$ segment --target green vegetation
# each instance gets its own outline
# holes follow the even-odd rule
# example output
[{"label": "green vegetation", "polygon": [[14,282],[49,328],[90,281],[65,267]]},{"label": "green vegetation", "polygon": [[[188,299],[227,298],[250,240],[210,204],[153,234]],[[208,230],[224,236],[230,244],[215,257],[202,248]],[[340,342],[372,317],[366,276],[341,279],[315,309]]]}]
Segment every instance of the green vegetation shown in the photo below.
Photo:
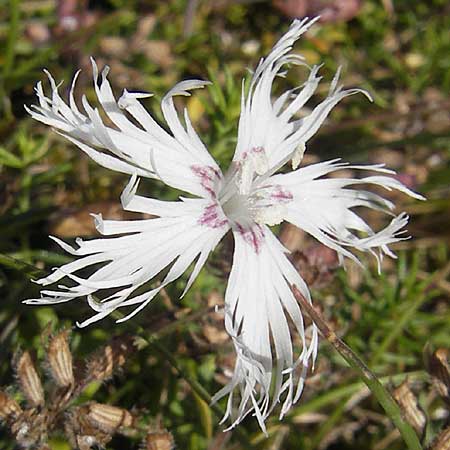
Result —
[{"label": "green vegetation", "polygon": [[[211,449],[310,450],[341,449],[402,450],[406,446],[378,403],[356,374],[325,339],[321,343],[317,365],[307,384],[302,398],[281,423],[274,412],[267,424],[269,438],[264,437],[253,418],[247,418],[239,428],[224,434],[219,423],[223,402],[211,409],[205,401],[222,386],[233,364],[231,342],[223,336],[223,322],[212,306],[222,298],[231,261],[231,244],[226,239],[183,300],[178,301],[186,279],[174,283],[133,320],[117,325],[111,316],[84,330],[72,327],[91,313],[87,305],[76,301],[50,308],[26,306],[20,300],[38,295],[38,289],[30,280],[71,259],[47,237],[50,233],[66,240],[96,235],[89,213],[102,213],[105,218],[128,218],[117,201],[128,177],[101,168],[81,154],[77,148],[28,116],[23,106],[36,103],[33,88],[38,80],[48,83],[42,69],[48,69],[57,81],[66,80],[60,91],[65,94],[75,71],[82,68],[76,94],[94,100],[89,56],[111,67],[109,78],[117,95],[122,89],[148,91],[156,94],[144,104],[160,120],[159,99],[179,80],[196,77],[213,81],[213,85],[185,100],[195,127],[221,166],[226,168],[235,148],[242,79],[288,27],[290,21],[268,1],[199,1],[192,17],[186,0],[156,1],[103,0],[76,12],[72,32],[57,8],[57,0],[0,0],[0,249],[0,388],[20,401],[12,360],[18,349],[28,349],[41,361],[45,359],[44,330],[72,329],[71,350],[75,360],[81,360],[116,335],[138,335],[138,350],[129,354],[120,374],[106,383],[92,384],[77,402],[93,400],[139,413],[140,431],[127,437],[115,436],[106,448],[137,449],[148,429],[166,428],[172,433],[178,449]],[[393,193],[398,210],[410,214],[409,234],[414,237],[393,247],[399,259],[384,262],[380,276],[373,261],[367,260],[366,272],[349,264],[346,272],[323,261],[301,272],[311,285],[315,300],[328,324],[393,392],[406,379],[426,421],[419,437],[425,449],[449,421],[448,406],[434,388],[423,357],[449,345],[450,319],[449,297],[450,147],[450,41],[448,37],[450,9],[447,1],[367,0],[351,21],[317,24],[295,47],[311,64],[323,61],[322,75],[330,81],[339,64],[343,66],[343,84],[366,88],[373,94],[374,104],[359,95],[343,101],[307,148],[306,163],[337,157],[354,162],[384,163],[398,172],[403,182],[428,198],[422,204]],[[140,190],[171,200],[179,195],[154,181],[143,181]],[[295,67],[277,86],[297,86],[306,73]],[[5,427],[0,428],[0,450],[16,448]],[[61,450],[70,448],[64,433],[50,442],[51,449]],[[305,251],[316,245],[311,238],[299,236]],[[326,81],[314,100],[325,94]],[[407,421],[409,412],[401,408]]]}]

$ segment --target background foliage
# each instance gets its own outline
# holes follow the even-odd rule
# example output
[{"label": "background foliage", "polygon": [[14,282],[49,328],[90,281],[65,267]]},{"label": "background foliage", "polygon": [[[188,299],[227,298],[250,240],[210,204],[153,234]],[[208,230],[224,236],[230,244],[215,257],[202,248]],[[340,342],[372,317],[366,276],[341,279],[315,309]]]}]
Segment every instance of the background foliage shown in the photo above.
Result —
[{"label": "background foliage", "polygon": [[[94,101],[89,56],[111,67],[110,79],[118,95],[122,89],[151,91],[156,95],[145,104],[160,119],[158,104],[162,95],[178,80],[195,77],[214,81],[212,87],[186,100],[195,126],[215,157],[226,167],[234,149],[242,79],[287,28],[290,21],[282,2],[242,0],[200,1],[106,0],[102,1],[0,0],[0,341],[0,386],[20,401],[12,360],[18,349],[29,349],[43,365],[40,373],[49,375],[45,362],[44,330],[69,328],[89,314],[87,305],[77,302],[53,308],[23,306],[20,301],[39,293],[29,279],[70,259],[47,238],[50,233],[68,240],[96,235],[89,212],[112,218],[124,218],[118,199],[127,177],[99,168],[55,133],[30,119],[22,106],[34,103],[33,85],[45,77],[41,69],[47,68],[57,80],[64,80],[63,93],[77,68],[83,68],[77,91]],[[309,145],[305,163],[336,157],[355,162],[382,162],[397,170],[402,181],[428,197],[426,204],[395,196],[399,211],[406,210],[411,216],[409,232],[415,238],[397,245],[398,261],[386,261],[381,276],[369,260],[365,273],[349,265],[347,272],[336,268],[334,256],[294,229],[285,226],[280,232],[300,271],[313,287],[315,302],[335,330],[392,389],[407,379],[427,422],[423,432],[424,445],[429,445],[450,416],[425,371],[423,352],[449,346],[449,193],[450,125],[449,107],[450,73],[449,6],[447,1],[363,0],[346,20],[335,17],[311,30],[296,47],[311,63],[325,62],[321,72],[327,81],[342,64],[344,84],[368,89],[375,97],[372,105],[361,96],[344,101]],[[211,306],[222,301],[232,248],[226,240],[183,301],[177,301],[184,282],[176,283],[131,322],[117,326],[111,317],[90,328],[72,331],[71,352],[78,361],[116,335],[137,335],[147,340],[128,356],[120,374],[107,383],[93,383],[75,403],[93,400],[128,409],[140,417],[139,431],[128,437],[116,436],[107,448],[138,448],[148,429],[168,428],[179,449],[400,449],[404,447],[392,425],[352,371],[326,343],[322,343],[317,366],[301,400],[282,423],[273,415],[269,422],[269,440],[260,433],[255,420],[247,419],[237,431],[223,433],[217,415],[191,387],[196,381],[211,395],[222,386],[233,363],[232,348],[223,330],[222,319]],[[141,188],[155,196],[174,199],[179,193],[168,192],[157,182],[144,182]],[[296,67],[278,87],[298,85],[306,74]],[[64,433],[54,436],[49,445],[56,450],[70,448]],[[15,448],[5,427],[0,430],[0,449]],[[325,93],[325,82],[315,100]]]}]

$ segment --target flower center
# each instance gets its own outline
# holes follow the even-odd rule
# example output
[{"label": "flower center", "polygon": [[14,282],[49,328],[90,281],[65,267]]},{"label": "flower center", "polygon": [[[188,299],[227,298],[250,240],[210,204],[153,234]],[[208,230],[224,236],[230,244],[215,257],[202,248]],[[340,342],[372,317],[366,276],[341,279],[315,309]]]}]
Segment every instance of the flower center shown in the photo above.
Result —
[{"label": "flower center", "polygon": [[260,178],[269,171],[269,162],[263,147],[258,147],[244,153],[241,160],[233,163],[225,178],[224,186],[219,195],[219,202],[224,213],[232,225],[237,223],[245,227],[256,223],[262,225],[275,225],[281,223],[286,214],[286,205],[292,198],[292,194],[278,185],[270,185],[270,178],[260,185]]},{"label": "flower center", "polygon": [[283,222],[287,212],[287,205],[293,198],[292,194],[285,188],[279,185],[271,184],[271,179],[267,175],[269,168],[268,159],[263,147],[257,147],[244,153],[241,159],[233,162],[225,176],[219,181],[216,174],[206,167],[191,167],[199,179],[202,185],[211,196],[211,202],[204,210],[199,220],[200,224],[215,228],[224,226],[228,223],[231,228],[238,233],[258,252],[264,239],[264,232],[263,225],[273,226]]},{"label": "flower center", "polygon": [[265,224],[271,226],[281,223],[286,215],[287,211],[286,204],[292,200],[292,194],[278,185],[266,185],[250,191],[249,195],[242,195],[237,187],[235,191],[226,201],[221,201],[222,210],[231,223],[239,223],[244,226],[256,223],[263,225]]}]

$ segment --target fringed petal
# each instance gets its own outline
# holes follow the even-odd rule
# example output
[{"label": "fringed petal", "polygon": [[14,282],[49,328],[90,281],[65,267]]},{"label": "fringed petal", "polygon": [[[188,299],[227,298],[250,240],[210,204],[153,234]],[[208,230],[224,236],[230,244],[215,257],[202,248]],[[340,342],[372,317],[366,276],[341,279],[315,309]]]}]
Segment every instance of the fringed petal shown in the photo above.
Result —
[{"label": "fringed petal", "polygon": [[380,265],[384,255],[394,256],[387,246],[405,238],[401,230],[406,225],[408,218],[404,213],[393,219],[390,225],[378,232],[373,231],[369,225],[352,209],[362,206],[392,215],[394,204],[380,195],[357,188],[361,185],[369,185],[381,187],[388,190],[396,189],[416,199],[425,200],[422,196],[410,190],[393,177],[382,175],[364,177],[360,179],[338,178],[324,179],[320,177],[342,169],[365,170],[394,174],[380,165],[350,165],[333,160],[308,166],[289,173],[272,176],[267,180],[268,184],[275,183],[289,190],[294,197],[286,206],[286,220],[303,229],[324,244],[337,251],[340,255],[345,256],[359,263],[358,258],[352,253],[352,249],[373,254]]},{"label": "fringed petal", "polygon": [[[25,107],[33,118],[52,127],[58,131],[65,137],[69,139],[101,165],[116,171],[133,174],[136,170],[146,177],[155,178],[150,162],[149,149],[150,141],[146,138],[146,134],[142,131],[138,138],[130,130],[133,125],[130,121],[129,126],[125,131],[119,131],[104,125],[98,111],[90,106],[84,95],[82,101],[84,113],[80,111],[75,102],[73,93],[79,72],[74,77],[69,94],[69,104],[65,103],[59,94],[58,87],[49,72],[45,71],[49,80],[52,92],[50,98],[45,97],[41,82],[37,83],[36,90],[39,101],[39,106],[34,105],[29,108]],[[93,61],[95,88],[101,104],[111,105],[113,100],[106,102],[97,85],[97,68]]]},{"label": "fringed petal", "polygon": [[[317,351],[318,335],[314,325],[306,332],[300,309],[290,289],[290,284],[296,284],[310,302],[309,291],[297,272],[286,258],[286,250],[273,235],[267,227],[264,227],[264,240],[257,252],[239,231],[234,231],[235,245],[234,259],[225,297],[225,326],[233,341],[237,356],[234,374],[228,385],[213,397],[214,402],[227,395],[229,396],[226,413],[223,420],[231,419],[231,428],[239,424],[247,414],[254,413],[262,430],[266,433],[265,420],[278,403],[282,404],[280,417],[284,416],[292,405],[299,399],[308,368],[312,367]],[[298,355],[294,356],[292,333],[298,336],[301,347]],[[236,389],[239,393],[239,398],[235,405],[234,396]],[[289,321],[294,325],[290,330]]]},{"label": "fringed petal", "polygon": [[[45,96],[41,81],[37,85],[35,90],[40,104],[25,108],[33,118],[56,129],[60,134],[75,144],[96,162],[106,168],[132,175],[136,172],[138,176],[161,179],[171,186],[198,196],[210,198],[212,192],[204,187],[196,172],[197,168],[210,168],[215,172],[218,184],[222,176],[219,168],[195,132],[186,110],[184,113],[185,127],[181,124],[173,103],[173,95],[190,95],[188,90],[204,87],[208,82],[196,80],[185,81],[177,84],[163,99],[161,107],[172,135],[164,130],[150,115],[137,100],[152,96],[145,93],[132,93],[125,91],[117,101],[107,78],[109,69],[106,65],[100,75],[95,61],[91,58],[95,90],[98,101],[106,114],[116,128],[105,125],[98,109],[92,107],[87,100],[86,96],[82,96],[83,113],[76,105],[73,94],[79,71],[75,75],[70,89],[68,105],[60,97],[56,82],[46,70],[51,90],[51,99]],[[128,114],[137,121],[138,126],[129,118]]]},{"label": "fringed petal", "polygon": [[[97,229],[103,236],[122,235],[117,237],[95,239],[87,241],[76,239],[77,248],[73,248],[58,239],[53,239],[66,250],[79,258],[54,270],[51,275],[36,281],[41,285],[46,286],[64,279],[70,280],[69,285],[59,285],[57,290],[41,290],[41,298],[26,300],[28,304],[52,304],[69,301],[84,296],[96,314],[79,326],[85,326],[104,317],[118,308],[134,306],[134,310],[121,320],[125,320],[133,316],[147,305],[163,287],[179,278],[195,262],[194,267],[183,295],[192,284],[203,266],[208,256],[228,229],[227,223],[222,223],[220,227],[209,227],[201,224],[201,218],[209,204],[207,200],[199,199],[187,199],[186,201],[166,202],[169,214],[164,216],[162,208],[159,212],[161,217],[153,219],[128,221],[103,220],[101,215],[93,216]],[[159,286],[136,296],[137,289],[150,282],[165,269],[169,269]],[[132,202],[135,194],[128,184],[128,200]],[[130,183],[134,187],[136,180],[132,179]],[[92,273],[86,276],[87,271]]]},{"label": "fringed petal", "polygon": [[233,160],[237,163],[241,162],[251,150],[259,148],[264,150],[269,160],[269,170],[259,178],[263,181],[278,170],[290,160],[292,160],[293,168],[297,168],[304,154],[306,142],[316,133],[330,112],[337,103],[346,97],[358,93],[362,93],[370,99],[370,95],[366,91],[359,89],[344,90],[338,84],[340,71],[339,69],[331,83],[327,98],[313,108],[311,113],[299,120],[292,119],[311,98],[315,92],[321,79],[318,73],[320,66],[312,66],[307,81],[297,89],[292,89],[284,93],[277,100],[271,101],[272,86],[276,76],[283,76],[284,66],[288,64],[307,65],[301,56],[290,54],[295,41],[315,23],[318,18],[310,19],[306,18],[302,20],[295,20],[285,35],[277,42],[268,56],[260,62],[252,77],[248,94],[242,93],[241,110],[239,125],[238,141]]}]

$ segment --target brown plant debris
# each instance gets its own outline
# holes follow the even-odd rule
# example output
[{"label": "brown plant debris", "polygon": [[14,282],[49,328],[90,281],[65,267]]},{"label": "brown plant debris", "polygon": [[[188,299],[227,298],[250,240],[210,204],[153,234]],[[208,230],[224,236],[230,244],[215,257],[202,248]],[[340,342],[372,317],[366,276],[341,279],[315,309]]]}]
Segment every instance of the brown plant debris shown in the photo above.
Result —
[{"label": "brown plant debris", "polygon": [[65,387],[73,386],[75,382],[73,372],[72,356],[68,342],[68,330],[63,330],[51,339],[48,348],[48,361],[53,379],[54,379],[58,386]]},{"label": "brown plant debris", "polygon": [[25,396],[30,406],[37,407],[44,404],[44,393],[41,381],[29,352],[25,351],[17,360],[16,365],[16,371],[21,390]]},{"label": "brown plant debris", "polygon": [[80,385],[84,386],[93,381],[107,381],[124,366],[128,357],[133,353],[136,347],[134,340],[131,336],[123,336],[118,338],[114,338],[107,344],[96,351],[88,358],[85,370],[85,377]]},{"label": "brown plant debris", "polygon": [[335,251],[321,244],[315,244],[308,247],[303,251],[298,250],[291,253],[290,258],[294,266],[308,285],[315,288],[322,287],[328,284],[332,281],[337,268],[339,267],[339,262],[337,254]]},{"label": "brown plant debris", "polygon": [[8,396],[4,391],[0,391],[0,420],[5,421],[13,420],[22,413],[22,409],[16,401]]},{"label": "brown plant debris", "polygon": [[[17,377],[17,386],[10,386],[5,390],[0,390],[0,425],[7,428],[18,446],[26,449],[31,448],[48,449],[48,439],[55,435],[65,434],[73,449],[87,450],[97,446],[102,447],[109,443],[116,434],[146,436],[146,446],[151,449],[162,450],[173,448],[173,440],[169,432],[150,433],[148,429],[140,426],[136,415],[125,409],[119,407],[92,401],[75,406],[75,401],[91,382],[102,382],[112,377],[126,362],[135,349],[134,338],[127,336],[114,338],[107,344],[91,354],[84,365],[84,370],[78,370],[79,364],[75,364],[70,346],[68,330],[63,330],[49,338],[45,347],[47,372],[53,381],[46,390],[30,353],[25,351],[14,358],[13,362]],[[19,389],[26,401],[26,407],[21,406],[7,391],[14,391],[15,387]]]},{"label": "brown plant debris", "polygon": [[426,416],[419,406],[415,394],[411,390],[408,381],[406,380],[393,391],[393,396],[399,405],[406,421],[411,424],[419,436],[422,436],[424,432],[426,424]]},{"label": "brown plant debris", "polygon": [[273,5],[285,15],[291,18],[297,18],[307,16],[320,16],[320,20],[323,22],[342,22],[347,21],[358,15],[362,5],[362,0],[273,0]]},{"label": "brown plant debris", "polygon": [[174,449],[174,440],[172,434],[166,430],[159,430],[157,431],[152,431],[148,433],[145,439],[145,450],[170,450]]},{"label": "brown plant debris", "polygon": [[450,426],[448,426],[440,432],[440,433],[433,442],[430,448],[430,450],[450,450]]},{"label": "brown plant debris", "polygon": [[115,431],[122,427],[131,427],[133,423],[133,416],[127,410],[117,407],[104,404],[92,403],[87,406],[87,415],[88,419],[92,425],[103,430],[110,433]]},{"label": "brown plant debris", "polygon": [[433,385],[438,394],[450,405],[450,370],[449,359],[450,353],[448,349],[440,348],[433,352],[425,349],[425,362],[427,369],[431,376]]}]

